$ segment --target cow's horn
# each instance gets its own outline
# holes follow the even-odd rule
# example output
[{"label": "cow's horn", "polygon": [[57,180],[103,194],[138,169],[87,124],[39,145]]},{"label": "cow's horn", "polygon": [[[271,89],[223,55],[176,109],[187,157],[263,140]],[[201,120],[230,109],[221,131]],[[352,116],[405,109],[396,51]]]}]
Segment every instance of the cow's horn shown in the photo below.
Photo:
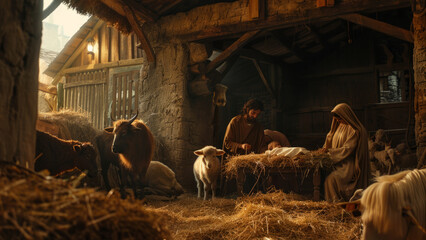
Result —
[{"label": "cow's horn", "polygon": [[137,113],[129,120],[129,124],[130,124],[136,119],[138,115],[138,110]]}]

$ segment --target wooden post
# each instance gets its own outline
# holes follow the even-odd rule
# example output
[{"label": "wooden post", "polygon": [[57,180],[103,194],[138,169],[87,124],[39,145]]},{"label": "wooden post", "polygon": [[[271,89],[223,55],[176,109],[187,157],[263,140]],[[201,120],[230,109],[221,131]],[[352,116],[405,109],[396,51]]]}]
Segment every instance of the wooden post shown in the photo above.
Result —
[{"label": "wooden post", "polygon": [[57,101],[58,105],[57,107],[58,111],[64,107],[64,92],[63,83],[58,83],[57,88]]},{"label": "wooden post", "polygon": [[413,59],[414,80],[415,88],[415,101],[414,105],[416,123],[415,127],[418,157],[420,157],[423,152],[426,148],[426,77],[425,73],[426,65],[426,10],[423,4],[423,8],[420,0],[416,0],[413,7],[413,36],[414,40]]},{"label": "wooden post", "polygon": [[313,194],[313,200],[315,201],[319,201],[320,199],[320,188],[321,180],[320,169],[315,169],[313,173],[313,187],[314,185]]}]

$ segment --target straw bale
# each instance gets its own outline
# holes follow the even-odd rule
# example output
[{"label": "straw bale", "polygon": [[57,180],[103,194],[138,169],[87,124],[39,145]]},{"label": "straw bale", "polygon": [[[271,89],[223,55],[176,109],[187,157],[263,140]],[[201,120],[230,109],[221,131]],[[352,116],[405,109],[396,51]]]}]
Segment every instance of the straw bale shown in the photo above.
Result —
[{"label": "straw bale", "polygon": [[77,140],[83,142],[90,142],[94,145],[94,139],[96,135],[101,131],[93,127],[91,122],[87,115],[88,114],[76,112],[69,110],[62,110],[58,112],[39,113],[38,118],[40,121],[44,121],[59,126],[59,135],[61,135],[56,137],[68,140]]},{"label": "straw bale", "polygon": [[224,171],[226,175],[230,177],[235,177],[237,174],[240,169],[249,170],[254,174],[265,172],[268,168],[293,168],[295,169],[300,168],[304,168],[307,170],[311,169],[326,168],[331,168],[333,163],[328,154],[321,153],[318,151],[312,151],[307,154],[300,153],[293,157],[270,155],[264,153],[260,154],[253,154],[231,156],[226,160],[225,167]]},{"label": "straw bale", "polygon": [[122,200],[118,194],[111,192],[107,195],[101,192],[97,192],[91,188],[75,188],[76,182],[68,182],[58,179],[45,177],[29,170],[7,162],[0,162],[0,239],[171,239],[164,219],[159,211],[152,209],[146,209],[141,201],[132,199]]},{"label": "straw bale", "polygon": [[361,224],[360,219],[355,218],[339,207],[326,202],[299,201],[297,196],[284,193],[280,191],[275,191],[264,194],[260,193],[235,200],[217,198],[212,201],[199,200],[193,196],[186,194],[176,201],[172,202],[148,202],[149,207],[163,211],[169,219],[173,239],[184,239],[188,240],[197,239],[228,239],[232,240],[261,239],[333,239],[346,240],[359,239],[361,232]]}]

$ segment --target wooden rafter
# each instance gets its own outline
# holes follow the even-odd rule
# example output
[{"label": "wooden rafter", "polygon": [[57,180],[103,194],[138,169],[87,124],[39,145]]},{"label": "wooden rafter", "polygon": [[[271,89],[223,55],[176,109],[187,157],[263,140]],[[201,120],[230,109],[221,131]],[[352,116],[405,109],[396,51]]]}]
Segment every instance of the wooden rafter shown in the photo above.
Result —
[{"label": "wooden rafter", "polygon": [[280,32],[278,31],[274,31],[276,32],[271,32],[272,36],[276,38],[281,44],[282,45],[289,50],[292,54],[298,58],[303,61],[307,58],[307,54],[301,49],[291,42],[291,40],[286,36]]},{"label": "wooden rafter", "polygon": [[143,31],[142,27],[139,24],[133,11],[127,5],[123,5],[123,10],[125,11],[127,19],[132,27],[133,30],[138,37],[141,43],[141,45],[145,52],[147,56],[149,62],[155,63],[155,54],[146,36]]},{"label": "wooden rafter", "polygon": [[159,11],[159,15],[163,15],[167,13],[167,12],[175,7],[181,3],[182,3],[182,0],[175,0],[175,1],[169,4],[165,7]]},{"label": "wooden rafter", "polygon": [[265,86],[267,90],[271,95],[275,100],[276,98],[276,96],[269,84],[258,63],[256,59],[251,59],[257,70],[261,79]]},{"label": "wooden rafter", "polygon": [[39,85],[38,89],[41,91],[55,95],[57,95],[57,88],[53,86],[54,87],[50,87],[53,85],[48,85],[44,83],[40,82],[39,81]]},{"label": "wooden rafter", "polygon": [[388,35],[392,36],[399,39],[413,43],[414,42],[413,37],[411,32],[402,28],[397,27],[390,24],[373,19],[359,14],[346,14],[339,17],[353,23],[366,27],[385,34]]},{"label": "wooden rafter", "polygon": [[256,30],[256,31],[247,32],[237,40],[233,43],[218,56],[212,61],[208,64],[207,69],[207,73],[215,69],[219,66],[230,57],[233,55],[254,37],[260,32],[260,30]]},{"label": "wooden rafter", "polygon": [[125,16],[125,13],[121,3],[117,1],[113,0],[100,0],[100,1],[113,10],[119,14],[123,16]]},{"label": "wooden rafter", "polygon": [[43,11],[42,16],[42,20],[43,20],[51,14],[62,2],[61,0],[55,0],[53,1],[52,1],[50,5],[45,9]]},{"label": "wooden rafter", "polygon": [[[211,25],[206,24],[199,28],[185,28],[174,34],[174,36],[187,41],[198,41],[216,39],[224,39],[239,33],[257,30],[269,30],[280,29],[316,21],[328,21],[339,17],[346,14],[362,12],[364,13],[396,9],[410,6],[410,0],[342,0],[333,7],[319,8],[315,6],[315,0],[305,0],[303,4],[300,8],[291,8],[285,9],[275,14],[269,14],[268,17],[262,20],[236,21],[228,23],[211,22]],[[248,8],[236,13],[237,14],[246,14]],[[225,10],[219,7],[215,11],[219,12]],[[228,7],[224,4],[223,8]]]},{"label": "wooden rafter", "polygon": [[72,65],[72,64],[75,60],[87,46],[87,40],[95,35],[100,27],[105,23],[99,19],[98,21],[89,33],[85,37],[80,43],[78,47],[73,53],[67,60],[55,76],[53,82],[52,80],[52,85],[56,85],[64,74],[65,69]]},{"label": "wooden rafter", "polygon": [[[157,14],[146,8],[143,5],[135,3],[131,1],[127,1],[129,2],[127,3],[129,7],[131,7],[134,12],[144,20],[148,22],[150,21],[154,21],[159,18],[158,14]],[[123,1],[111,0],[100,0],[100,1],[113,10],[122,16],[127,17],[125,12],[124,7],[127,6]]]},{"label": "wooden rafter", "polygon": [[158,19],[159,17],[159,15],[155,13],[141,4],[142,3],[137,3],[133,1],[127,1],[126,4],[133,10],[134,10],[137,15],[139,15],[145,20],[149,22],[150,21],[154,21]]}]

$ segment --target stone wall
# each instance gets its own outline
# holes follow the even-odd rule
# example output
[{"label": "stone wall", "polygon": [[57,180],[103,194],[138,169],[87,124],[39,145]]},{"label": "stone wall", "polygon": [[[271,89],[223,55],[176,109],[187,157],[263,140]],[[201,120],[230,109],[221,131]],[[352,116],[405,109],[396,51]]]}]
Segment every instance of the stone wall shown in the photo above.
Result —
[{"label": "stone wall", "polygon": [[189,61],[189,53],[187,44],[159,40],[152,41],[157,60],[155,66],[145,64],[141,71],[141,79],[142,79],[139,110],[140,110],[140,118],[145,121],[152,131],[156,139],[157,145],[155,159],[163,162],[175,171],[178,181],[187,189],[193,189],[195,185],[192,170],[192,165],[195,159],[193,151],[209,143],[211,134],[209,125],[212,102],[210,97],[204,97],[194,98],[189,96],[187,88],[187,84],[191,77],[188,67]]},{"label": "stone wall", "polygon": [[0,1],[0,27],[0,160],[19,162],[25,166],[33,167],[33,163],[35,148],[35,124],[37,115],[38,61],[41,42],[41,25],[42,1],[38,0],[19,0],[15,1]]}]

